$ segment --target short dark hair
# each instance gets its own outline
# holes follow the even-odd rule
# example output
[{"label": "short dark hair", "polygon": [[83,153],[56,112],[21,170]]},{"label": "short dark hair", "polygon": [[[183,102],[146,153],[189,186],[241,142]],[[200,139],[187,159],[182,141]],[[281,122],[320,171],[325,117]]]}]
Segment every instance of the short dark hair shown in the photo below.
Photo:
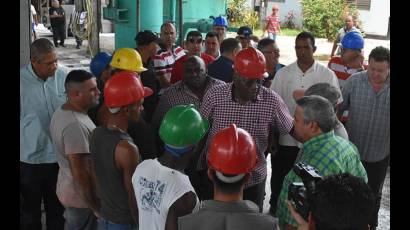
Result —
[{"label": "short dark hair", "polygon": [[90,79],[94,78],[94,77],[91,73],[84,70],[73,70],[68,73],[68,74],[65,81],[65,88],[66,92],[68,92],[72,85],[77,85],[82,83]]},{"label": "short dark hair", "polygon": [[348,173],[342,173],[328,176],[323,178],[323,180],[316,183],[315,189],[313,193],[308,194],[308,199],[310,206],[313,219],[317,230],[361,230],[366,229],[371,220],[374,206],[375,198],[372,191],[366,182],[361,178],[352,175]]},{"label": "short dark hair", "polygon": [[274,40],[270,38],[263,38],[265,39],[261,39],[258,43],[257,48],[258,50],[263,51],[265,48],[266,47],[272,44],[275,44],[275,40]]},{"label": "short dark hair", "polygon": [[[243,185],[246,178],[246,176],[245,176],[238,181],[233,183],[227,183],[220,180],[216,175],[214,170],[212,170],[214,186],[215,186],[222,192],[226,194],[232,194],[239,193],[242,185]],[[225,176],[230,177],[235,176],[237,175],[222,174]]]},{"label": "short dark hair", "polygon": [[219,41],[219,34],[218,33],[214,31],[211,31],[207,33],[205,37],[205,38],[212,37],[216,37]]},{"label": "short dark hair", "polygon": [[315,39],[312,33],[306,31],[302,31],[304,32],[299,33],[296,38],[295,41],[299,40],[310,39],[312,46],[313,47],[315,47]]},{"label": "short dark hair", "polygon": [[379,47],[374,48],[371,52],[369,56],[369,60],[372,59],[373,59],[377,62],[380,62],[387,61],[390,66],[390,51],[389,49],[382,46],[377,46]]},{"label": "short dark hair", "polygon": [[39,60],[44,54],[53,53],[55,52],[55,48],[52,42],[49,40],[45,38],[39,38],[32,43],[30,47],[30,58],[32,59]]},{"label": "short dark hair", "polygon": [[220,46],[220,52],[223,53],[228,52],[226,53],[233,52],[233,50],[238,48],[240,47],[240,43],[237,39],[233,38],[228,38],[223,40]]},{"label": "short dark hair", "polygon": [[202,35],[201,32],[200,32],[196,30],[193,30],[189,32],[188,33],[186,36],[187,41],[189,37],[201,37],[202,39]]},{"label": "short dark hair", "polygon": [[160,30],[162,31],[165,26],[170,25],[171,25],[175,28],[174,22],[172,21],[167,21],[165,22],[161,25]]},{"label": "short dark hair", "polygon": [[149,45],[151,42],[155,42],[158,39],[156,35],[150,30],[143,30],[145,31],[141,31],[136,35],[135,40],[137,44],[138,47],[143,46]]}]

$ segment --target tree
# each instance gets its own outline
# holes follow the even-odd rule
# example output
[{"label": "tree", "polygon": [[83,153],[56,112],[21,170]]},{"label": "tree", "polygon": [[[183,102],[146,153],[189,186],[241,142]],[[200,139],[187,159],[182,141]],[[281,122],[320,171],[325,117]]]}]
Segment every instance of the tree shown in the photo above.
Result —
[{"label": "tree", "polygon": [[337,31],[344,26],[345,22],[344,22],[346,15],[357,15],[358,13],[357,9],[353,4],[349,4],[346,0],[301,0],[303,21],[303,28],[313,33],[317,37],[324,37],[330,40],[334,40],[336,35]]}]

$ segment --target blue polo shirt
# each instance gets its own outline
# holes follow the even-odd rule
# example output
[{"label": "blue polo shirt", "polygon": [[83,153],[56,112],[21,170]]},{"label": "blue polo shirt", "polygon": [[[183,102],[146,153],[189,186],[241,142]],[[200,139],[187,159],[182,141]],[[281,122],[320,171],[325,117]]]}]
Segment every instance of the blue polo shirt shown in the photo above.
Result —
[{"label": "blue polo shirt", "polygon": [[214,78],[217,79],[221,80],[227,83],[232,82],[234,70],[233,68],[235,63],[231,60],[221,55],[220,57],[208,65],[208,75],[209,75]]},{"label": "blue polo shirt", "polygon": [[64,83],[67,75],[66,71],[58,68],[54,76],[50,77],[45,81],[36,76],[30,63],[28,65],[20,69],[20,161],[31,164],[56,163],[56,155],[52,143],[49,129],[51,118],[55,110],[63,104],[66,100],[66,96],[64,87]]}]

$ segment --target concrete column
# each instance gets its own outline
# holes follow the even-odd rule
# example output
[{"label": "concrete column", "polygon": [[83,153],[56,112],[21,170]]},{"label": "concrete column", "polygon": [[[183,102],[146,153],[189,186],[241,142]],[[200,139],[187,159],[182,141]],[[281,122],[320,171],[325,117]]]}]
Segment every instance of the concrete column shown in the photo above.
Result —
[{"label": "concrete column", "polygon": [[98,52],[100,52],[99,42],[99,38],[101,14],[100,12],[101,0],[94,0],[92,1],[93,15],[89,15],[92,17],[96,19],[96,21],[95,25],[92,25],[92,28],[89,40],[90,45],[91,49],[91,56],[95,56]]},{"label": "concrete column", "polygon": [[20,67],[24,67],[23,66],[28,64],[30,59],[30,52],[31,36],[31,32],[30,5],[30,0],[24,0],[20,1]]}]

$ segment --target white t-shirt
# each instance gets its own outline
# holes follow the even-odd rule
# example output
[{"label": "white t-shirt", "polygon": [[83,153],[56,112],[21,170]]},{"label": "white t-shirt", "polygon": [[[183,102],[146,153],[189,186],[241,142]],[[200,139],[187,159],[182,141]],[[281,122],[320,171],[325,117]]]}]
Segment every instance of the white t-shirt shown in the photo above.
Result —
[{"label": "white t-shirt", "polygon": [[[187,176],[176,170],[164,166],[159,163],[157,159],[146,159],[137,166],[132,178],[132,182],[138,207],[139,217],[139,230],[164,230],[168,211],[172,204],[186,193],[191,192],[195,193],[194,189],[191,184]],[[193,212],[196,212],[199,208],[199,201],[197,197],[196,205]]]},{"label": "white t-shirt", "polygon": [[[296,102],[293,96],[293,91],[297,89],[307,89],[311,86],[317,83],[326,82],[333,86],[337,88],[341,95],[339,84],[336,76],[333,71],[329,69],[325,66],[315,61],[311,68],[304,73],[301,71],[296,62],[282,68],[277,72],[273,80],[272,84],[270,88],[280,95],[283,100],[288,107],[290,114],[293,116],[296,108]],[[279,142],[280,145],[289,146],[300,146],[302,145],[289,135],[281,136],[280,135]],[[342,101],[342,97],[339,100],[340,103]]]},{"label": "white t-shirt", "polygon": [[30,10],[31,22],[34,23],[35,22],[34,19],[33,15],[36,15],[36,11],[34,6],[31,4],[31,9],[30,7],[31,12]]}]

